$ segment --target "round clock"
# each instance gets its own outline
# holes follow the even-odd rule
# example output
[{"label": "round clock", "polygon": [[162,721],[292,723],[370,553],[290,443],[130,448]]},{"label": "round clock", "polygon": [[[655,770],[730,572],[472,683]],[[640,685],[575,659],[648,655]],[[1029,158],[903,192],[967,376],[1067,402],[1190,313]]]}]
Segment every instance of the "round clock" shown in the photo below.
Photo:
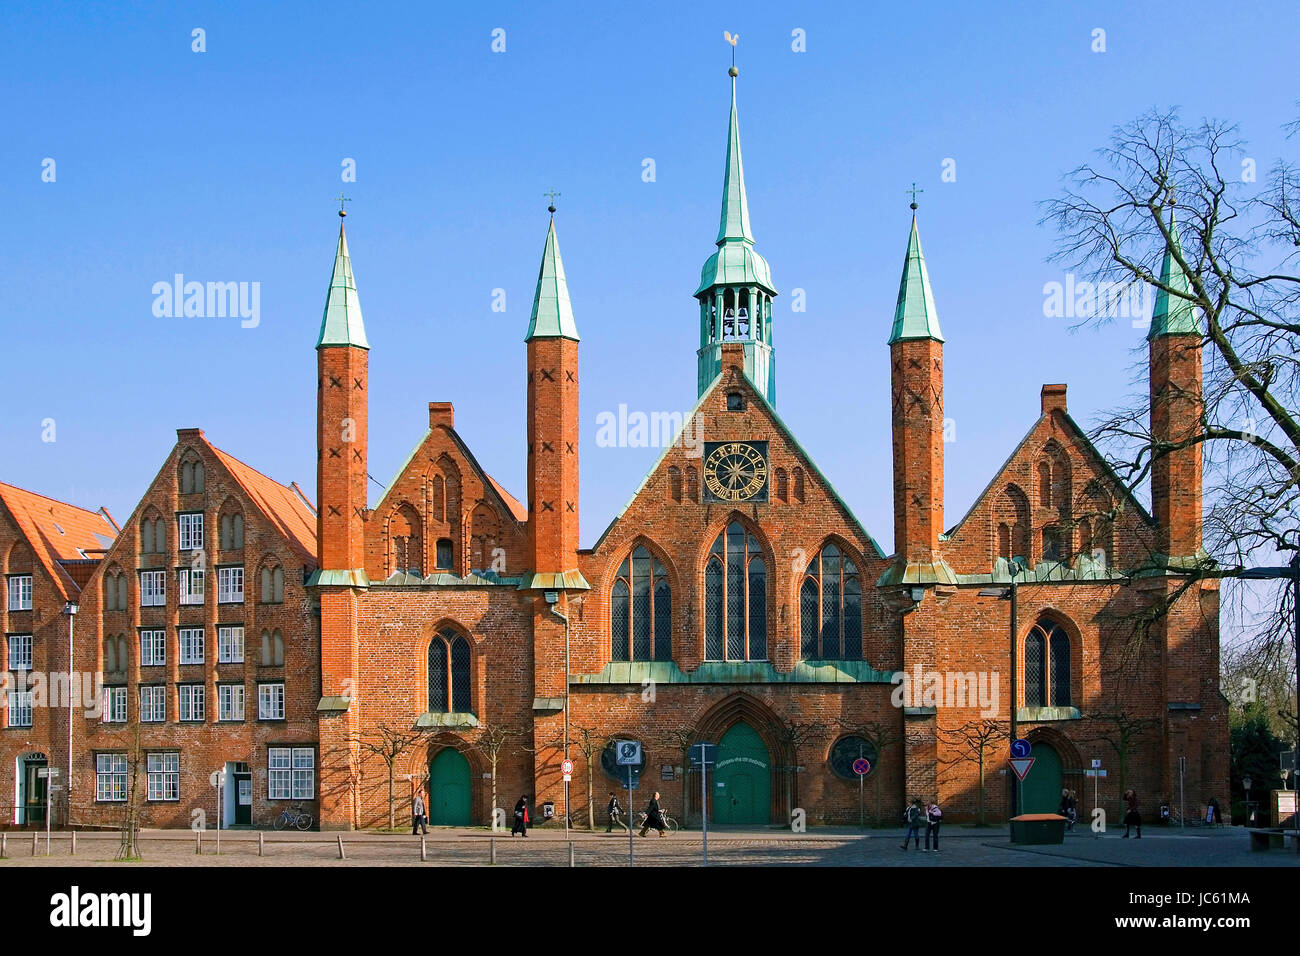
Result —
[{"label": "round clock", "polygon": [[765,492],[768,478],[768,468],[765,455],[755,445],[745,442],[723,442],[714,447],[706,457],[703,470],[706,489],[713,498],[720,501],[741,502],[762,496]]}]

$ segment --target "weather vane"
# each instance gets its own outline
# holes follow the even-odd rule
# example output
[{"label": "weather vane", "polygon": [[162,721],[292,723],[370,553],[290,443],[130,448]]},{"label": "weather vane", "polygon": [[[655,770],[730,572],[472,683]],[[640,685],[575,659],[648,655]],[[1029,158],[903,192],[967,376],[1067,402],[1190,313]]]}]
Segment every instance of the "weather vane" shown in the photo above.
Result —
[{"label": "weather vane", "polygon": [[344,210],[343,203],[352,200],[348,197],[347,197],[341,192],[339,197],[336,197],[336,201],[340,201],[340,209],[338,214],[342,218],[346,216],[346,211]]},{"label": "weather vane", "polygon": [[542,194],[549,199],[548,211],[553,215],[556,211],[554,200],[562,194],[556,191],[552,187],[545,193]]},{"label": "weather vane", "polygon": [[739,38],[738,34],[733,35],[728,31],[724,30],[724,39],[732,46],[732,62],[729,71],[729,75],[734,78],[739,75],[735,65],[735,49]]},{"label": "weather vane", "polygon": [[917,210],[918,206],[916,199],[917,194],[925,191],[917,188],[915,182],[913,182],[911,188],[905,191],[911,193],[911,200],[910,207],[913,211]]}]

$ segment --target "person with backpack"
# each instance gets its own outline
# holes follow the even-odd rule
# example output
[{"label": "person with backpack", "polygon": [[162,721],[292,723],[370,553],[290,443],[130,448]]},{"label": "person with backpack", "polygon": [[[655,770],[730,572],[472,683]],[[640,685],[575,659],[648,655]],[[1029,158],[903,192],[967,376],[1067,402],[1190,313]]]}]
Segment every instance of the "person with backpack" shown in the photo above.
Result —
[{"label": "person with backpack", "polygon": [[927,826],[925,851],[929,851],[931,838],[933,835],[934,847],[934,852],[939,852],[939,834],[943,813],[937,802],[937,798],[933,798],[925,808]]},{"label": "person with backpack", "polygon": [[915,843],[918,850],[920,849],[920,828],[926,817],[922,798],[916,797],[904,812],[904,822],[906,827],[904,839],[901,849],[906,851],[910,839],[915,838]]}]

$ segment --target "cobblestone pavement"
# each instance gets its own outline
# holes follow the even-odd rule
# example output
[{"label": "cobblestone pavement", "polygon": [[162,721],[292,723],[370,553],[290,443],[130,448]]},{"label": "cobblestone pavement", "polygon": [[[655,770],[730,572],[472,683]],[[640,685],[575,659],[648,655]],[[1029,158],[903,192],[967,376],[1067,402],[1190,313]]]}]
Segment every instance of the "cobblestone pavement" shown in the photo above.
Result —
[{"label": "cobblestone pavement", "polygon": [[[926,866],[1171,866],[1200,867],[1300,865],[1300,854],[1290,850],[1250,851],[1247,833],[1237,828],[1197,829],[1186,833],[1149,827],[1141,840],[1123,838],[1116,832],[1097,837],[1088,831],[1068,835],[1063,845],[1034,847],[1010,845],[1005,828],[945,827],[941,853],[901,850],[898,832],[815,829],[808,833],[754,830],[711,832],[708,859],[714,865]],[[575,866],[627,866],[628,844],[626,832],[609,834],[575,831],[571,836],[543,827],[534,830],[528,839],[476,829],[431,831],[425,842],[427,861],[420,863],[420,839],[408,834],[342,833],[346,859],[338,859],[338,833],[263,833],[265,854],[259,857],[256,831],[222,831],[220,857],[213,832],[202,834],[202,854],[195,854],[196,838],[190,831],[144,831],[139,838],[145,866],[487,866],[493,852],[498,866],[568,866],[571,841]],[[120,836],[111,832],[77,834],[77,854],[72,857],[70,834],[55,832],[47,857],[44,833],[38,834],[37,854],[33,856],[30,832],[6,833],[7,859],[0,861],[0,869],[27,866],[114,866]],[[688,866],[701,864],[702,839],[697,830],[663,837],[634,838],[634,859],[638,865]]]}]

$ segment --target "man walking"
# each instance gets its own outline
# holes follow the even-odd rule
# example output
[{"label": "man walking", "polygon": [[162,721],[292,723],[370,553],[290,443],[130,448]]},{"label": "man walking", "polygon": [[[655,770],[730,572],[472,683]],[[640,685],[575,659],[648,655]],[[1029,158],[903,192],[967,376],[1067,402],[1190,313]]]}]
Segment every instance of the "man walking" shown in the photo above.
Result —
[{"label": "man walking", "polygon": [[917,796],[907,808],[904,815],[904,820],[906,828],[903,844],[901,848],[905,851],[910,840],[914,838],[916,847],[920,850],[920,829],[925,820],[924,802]]},{"label": "man walking", "polygon": [[615,793],[611,791],[609,794],[609,801],[607,806],[608,824],[606,832],[611,833],[614,826],[622,826],[621,822],[622,808]]},{"label": "man walking", "polygon": [[653,828],[657,830],[661,838],[665,836],[665,827],[659,802],[660,793],[656,791],[648,805],[646,813],[646,818],[640,833],[642,837],[646,836],[649,829]]},{"label": "man walking", "polygon": [[413,825],[413,836],[422,833],[427,833],[427,816],[426,807],[421,793],[418,789],[414,794],[412,807]]}]

